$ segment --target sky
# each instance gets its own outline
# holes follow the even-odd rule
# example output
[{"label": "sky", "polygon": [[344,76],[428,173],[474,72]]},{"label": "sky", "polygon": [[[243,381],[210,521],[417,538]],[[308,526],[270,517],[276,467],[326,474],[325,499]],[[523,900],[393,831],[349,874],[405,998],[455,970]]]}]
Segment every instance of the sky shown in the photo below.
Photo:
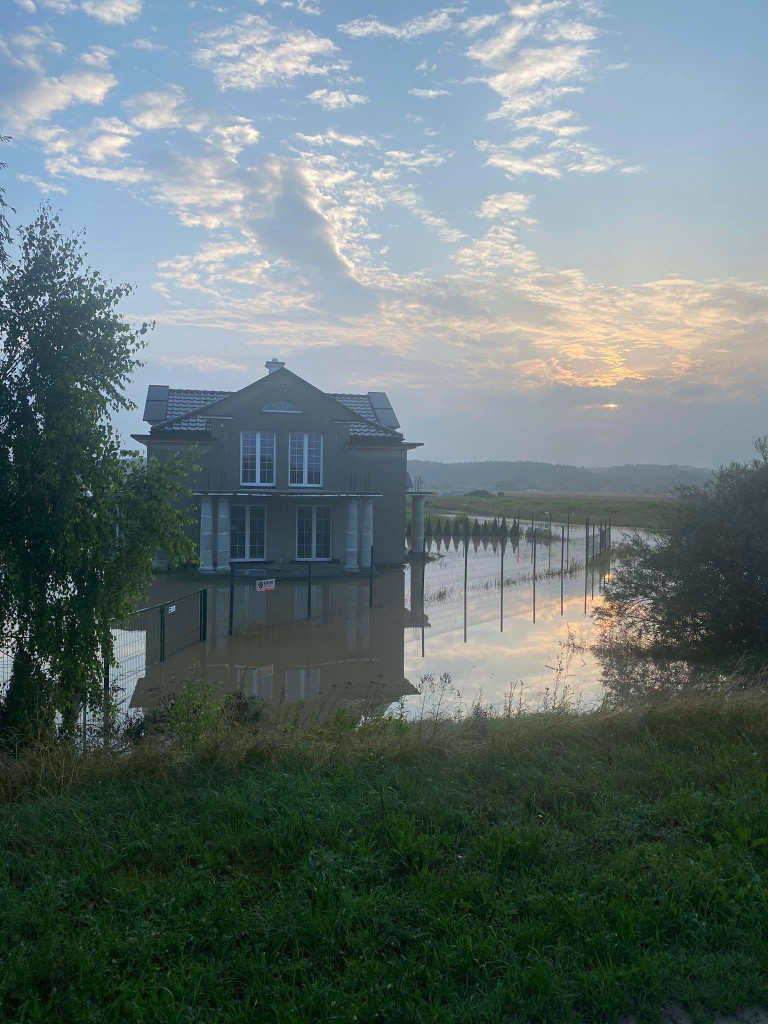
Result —
[{"label": "sky", "polygon": [[115,421],[125,437],[139,430],[147,383],[233,391],[262,376],[272,356],[324,391],[387,390],[407,439],[424,443],[417,456],[437,460],[529,459],[590,465],[648,462],[710,466],[750,456],[753,438],[768,432],[768,206],[765,201],[768,5],[762,0],[523,0],[473,0],[436,8],[419,0],[241,0],[213,3],[172,0],[3,0],[0,12],[0,132],[11,136],[3,179],[19,224],[31,221],[41,201],[50,201],[71,231],[85,229],[90,263],[107,276],[136,288],[121,308],[127,317],[156,323],[128,396],[140,406]]}]

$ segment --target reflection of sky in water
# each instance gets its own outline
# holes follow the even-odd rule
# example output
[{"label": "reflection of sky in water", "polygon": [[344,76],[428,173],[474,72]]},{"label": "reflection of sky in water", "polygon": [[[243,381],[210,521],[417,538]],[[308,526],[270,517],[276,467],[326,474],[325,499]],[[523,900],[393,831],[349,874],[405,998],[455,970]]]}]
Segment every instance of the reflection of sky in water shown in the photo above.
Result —
[{"label": "reflection of sky in water", "polygon": [[535,706],[547,690],[567,688],[588,702],[602,695],[600,665],[585,649],[593,636],[592,616],[583,614],[586,581],[589,612],[600,599],[599,573],[587,577],[584,571],[584,530],[572,526],[569,556],[575,570],[563,580],[564,616],[560,614],[560,542],[537,546],[537,574],[551,570],[553,576],[536,581],[536,620],[533,624],[532,544],[523,537],[519,546],[507,544],[504,565],[504,620],[501,632],[501,549],[498,543],[471,542],[467,561],[466,644],[464,640],[464,552],[453,543],[425,565],[423,619],[421,612],[421,565],[383,573],[375,578],[374,607],[368,608],[368,580],[357,576],[312,583],[312,621],[306,621],[306,583],[279,580],[275,592],[257,594],[253,586],[236,586],[233,637],[228,636],[229,578],[200,577],[200,586],[208,589],[208,642],[199,643],[199,596],[194,585],[169,575],[156,578],[146,604],[166,603],[164,661],[158,657],[157,611],[143,614],[115,633],[121,664],[110,671],[110,680],[126,710],[153,707],[192,675],[208,680],[222,693],[239,690],[269,701],[304,701],[326,716],[339,706],[388,708],[403,697],[406,714],[413,715],[434,703],[434,694],[416,695],[423,676],[448,674],[464,709],[477,699],[500,707],[511,690],[529,706]]}]

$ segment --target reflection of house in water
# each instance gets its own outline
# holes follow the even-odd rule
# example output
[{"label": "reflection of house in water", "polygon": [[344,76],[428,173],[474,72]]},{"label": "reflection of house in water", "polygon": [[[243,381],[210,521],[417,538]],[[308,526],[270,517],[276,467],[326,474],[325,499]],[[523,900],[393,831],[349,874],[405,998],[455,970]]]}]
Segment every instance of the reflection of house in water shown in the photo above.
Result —
[{"label": "reflection of house in water", "polygon": [[145,676],[139,680],[131,700],[132,708],[151,708],[192,675],[218,685],[223,693],[241,691],[274,704],[303,702],[312,706],[321,717],[328,717],[340,706],[368,709],[385,706],[417,691],[404,676],[404,626],[411,624],[413,612],[404,609],[402,571],[392,571],[376,577],[374,608],[369,608],[368,582],[352,577],[313,584],[309,595],[306,582],[281,580],[274,591],[258,592],[255,583],[239,581],[235,587],[232,614],[233,633],[229,636],[229,586],[212,584],[208,592],[208,641],[186,649],[147,669]]}]

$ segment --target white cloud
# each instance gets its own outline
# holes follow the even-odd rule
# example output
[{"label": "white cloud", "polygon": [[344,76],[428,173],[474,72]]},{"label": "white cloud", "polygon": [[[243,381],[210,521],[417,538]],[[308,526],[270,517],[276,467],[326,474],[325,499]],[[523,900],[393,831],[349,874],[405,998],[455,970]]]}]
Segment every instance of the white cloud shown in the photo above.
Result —
[{"label": "white cloud", "polygon": [[390,25],[383,23],[374,17],[357,19],[338,26],[339,30],[353,38],[381,36],[403,40],[410,40],[426,34],[449,30],[453,25],[453,15],[460,12],[460,8],[448,8],[434,10],[427,14],[413,18],[399,25]]},{"label": "white cloud", "polygon": [[36,13],[36,8],[33,0],[15,0],[16,4],[25,11],[29,13]]},{"label": "white cloud", "polygon": [[260,137],[259,131],[253,127],[252,122],[244,118],[237,118],[233,124],[218,125],[212,129],[207,139],[210,144],[220,149],[232,158],[236,157],[243,148],[257,144]]},{"label": "white cloud", "polygon": [[512,50],[516,49],[520,42],[534,30],[535,24],[531,22],[518,21],[508,25],[499,33],[480,43],[476,43],[467,50],[467,55],[482,63],[494,66],[502,62]]},{"label": "white cloud", "polygon": [[54,13],[60,15],[68,14],[73,12],[78,9],[72,0],[42,0],[43,6]]},{"label": "white cloud", "polygon": [[137,128],[148,131],[177,128],[184,128],[192,132],[200,132],[209,121],[208,115],[195,110],[189,103],[182,89],[174,85],[164,91],[142,93],[124,100],[123,105],[128,112],[132,123]]},{"label": "white cloud", "polygon": [[249,368],[246,364],[217,357],[185,356],[158,356],[155,361],[161,366],[175,366],[190,367],[202,373],[206,373],[221,371],[237,371],[244,372]]},{"label": "white cloud", "polygon": [[476,216],[492,219],[502,215],[514,215],[527,213],[533,196],[515,192],[487,196]]},{"label": "white cloud", "polygon": [[515,121],[516,128],[529,129],[540,132],[548,132],[563,138],[577,135],[585,131],[585,127],[568,123],[574,116],[574,112],[569,110],[553,110],[542,114],[520,118]]},{"label": "white cloud", "polygon": [[67,194],[67,189],[61,186],[47,182],[28,174],[17,174],[16,177],[23,182],[33,184],[42,194],[56,193]]},{"label": "white cloud", "polygon": [[80,56],[80,61],[88,66],[105,69],[109,66],[109,60],[115,53],[115,51],[105,46],[95,45]]},{"label": "white cloud", "polygon": [[398,165],[419,171],[422,167],[433,166],[440,166],[453,156],[453,152],[447,151],[437,151],[431,145],[415,153],[407,151],[393,150],[387,151],[385,155],[389,163]]},{"label": "white cloud", "polygon": [[0,52],[12,65],[42,74],[44,70],[44,56],[51,55],[57,56],[63,53],[65,49],[64,45],[55,39],[49,26],[33,25],[6,38],[0,35]]},{"label": "white cloud", "polygon": [[63,110],[72,105],[82,103],[101,104],[110,90],[118,83],[112,75],[99,73],[92,71],[75,71],[56,78],[43,79],[9,99],[5,106],[6,116],[14,130],[20,133],[26,132],[30,123],[48,119],[53,113]]},{"label": "white cloud", "polygon": [[[501,96],[504,102],[494,117],[517,115],[561,94],[561,83],[586,77],[588,70],[587,63],[593,51],[581,46],[563,44],[548,48],[523,50],[505,70],[488,78],[488,85]],[[544,90],[536,92],[536,87],[546,83]]]},{"label": "white cloud", "polygon": [[355,136],[338,133],[333,128],[323,133],[311,136],[300,133],[295,134],[295,138],[306,145],[313,146],[325,146],[337,143],[341,145],[357,148],[366,146],[377,147],[378,145],[374,139],[364,136]]},{"label": "white cloud", "polygon": [[319,105],[328,110],[333,110],[347,108],[356,105],[368,103],[368,97],[360,94],[352,93],[346,93],[338,90],[330,91],[327,89],[319,89],[307,95],[307,99],[314,103]]},{"label": "white cloud", "polygon": [[146,38],[136,38],[129,44],[132,48],[149,52],[157,52],[166,50],[169,48],[164,44],[158,43]]},{"label": "white cloud", "polygon": [[142,5],[142,0],[82,0],[81,9],[88,15],[93,17],[106,24],[124,24],[135,19],[141,13]]},{"label": "white cloud", "polygon": [[421,98],[436,98],[441,96],[450,95],[449,91],[442,89],[422,89],[416,88],[409,90],[409,94]]},{"label": "white cloud", "polygon": [[325,75],[342,65],[322,63],[338,49],[330,39],[319,37],[310,31],[277,30],[263,17],[255,15],[244,15],[233,23],[205,34],[202,38],[203,45],[195,51],[194,58],[199,65],[210,70],[220,89],[255,89],[285,81],[301,75]]},{"label": "white cloud", "polygon": [[501,19],[502,15],[498,13],[496,14],[490,14],[471,17],[458,26],[462,32],[468,35],[475,35],[487,27],[495,24]]}]

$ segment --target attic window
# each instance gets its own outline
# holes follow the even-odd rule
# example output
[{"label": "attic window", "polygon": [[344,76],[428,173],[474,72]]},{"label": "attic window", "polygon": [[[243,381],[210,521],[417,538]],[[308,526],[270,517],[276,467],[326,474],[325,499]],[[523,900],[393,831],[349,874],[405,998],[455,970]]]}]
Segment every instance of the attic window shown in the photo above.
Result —
[{"label": "attic window", "polygon": [[273,401],[264,406],[262,411],[266,413],[286,413],[299,414],[303,411],[290,401],[279,400],[277,401]]}]

